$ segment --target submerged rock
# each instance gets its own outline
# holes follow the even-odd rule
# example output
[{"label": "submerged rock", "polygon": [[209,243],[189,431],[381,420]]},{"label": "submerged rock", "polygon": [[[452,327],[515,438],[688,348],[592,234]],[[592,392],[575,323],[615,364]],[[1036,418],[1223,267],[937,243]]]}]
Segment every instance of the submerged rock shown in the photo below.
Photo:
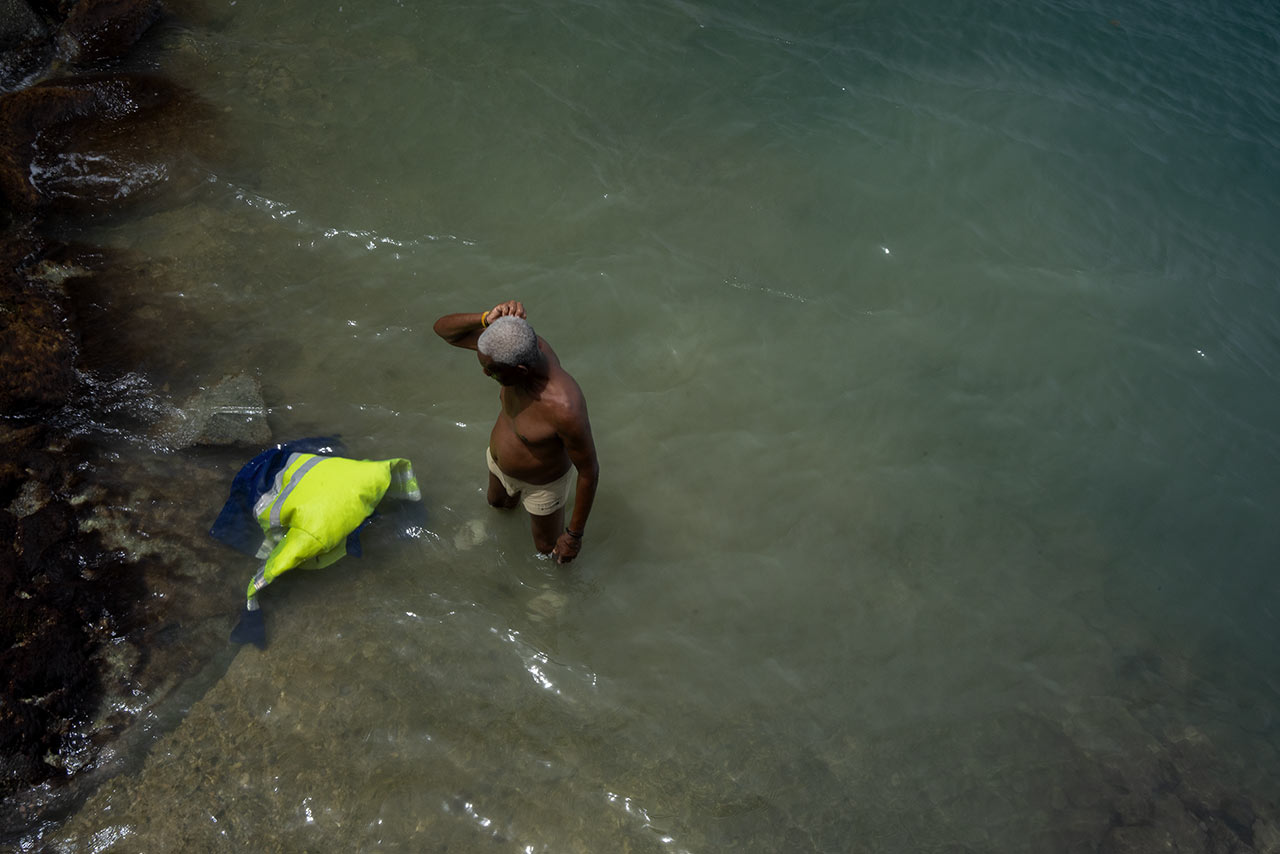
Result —
[{"label": "submerged rock", "polygon": [[6,51],[46,36],[46,32],[43,22],[24,0],[0,0],[0,51]]},{"label": "submerged rock", "polygon": [[40,16],[36,14],[25,0],[0,0],[0,91],[14,87],[45,64],[51,54],[48,38],[48,30]]},{"label": "submerged rock", "polygon": [[[78,360],[92,376],[82,378],[93,386],[87,390],[95,406],[104,406],[121,428],[140,435],[173,409],[162,389],[170,384],[184,385],[192,374],[215,376],[238,371],[245,360],[238,356],[211,364],[210,353],[217,345],[198,346],[208,328],[197,301],[179,298],[191,268],[176,269],[169,260],[152,258],[139,251],[71,243],[49,246],[25,273],[42,286],[65,294],[67,304],[73,308],[76,322]],[[113,391],[131,388],[123,397]]]},{"label": "submerged rock", "polygon": [[202,461],[142,454],[123,464],[116,453],[107,467],[92,445],[66,442],[57,431],[39,424],[16,429],[0,421],[0,447],[6,452],[0,465],[0,848],[29,832],[37,821],[59,819],[150,736],[133,724],[147,717],[217,650],[222,649],[243,587],[227,582],[229,569],[242,570],[216,543],[201,535],[219,506],[228,475]]},{"label": "submerged rock", "polygon": [[74,360],[75,354],[74,337],[67,328],[64,310],[57,295],[52,289],[38,286],[30,282],[18,268],[24,249],[30,248],[30,242],[9,234],[0,248],[0,417],[38,413],[59,408],[68,400],[75,385]]},{"label": "submerged rock", "polygon": [[158,424],[158,438],[167,446],[176,450],[197,446],[237,445],[260,446],[270,443],[271,432],[266,420],[267,413],[260,382],[248,373],[223,377],[218,383],[192,394],[173,415]]},{"label": "submerged rock", "polygon": [[[131,299],[136,270],[103,276],[113,257],[80,249],[53,258],[46,230],[55,219],[63,234],[80,226],[73,216],[109,214],[127,203],[159,198],[162,190],[205,177],[192,158],[209,150],[208,109],[186,90],[157,75],[113,72],[60,77],[13,90],[47,73],[56,55],[78,67],[119,59],[161,15],[159,0],[0,0],[0,848],[67,813],[129,751],[128,740],[146,737],[136,722],[224,643],[240,585],[228,585],[226,603],[209,610],[221,585],[221,559],[200,541],[212,512],[203,502],[224,480],[208,463],[140,451],[126,465],[121,459],[163,408],[131,354],[114,356],[134,331],[102,314]],[[77,311],[91,303],[89,323],[103,321],[86,340]],[[121,436],[125,443],[108,450],[83,436]]]},{"label": "submerged rock", "polygon": [[42,198],[30,175],[36,140],[42,130],[84,113],[92,99],[89,92],[45,86],[32,88],[0,96],[0,196],[12,209],[25,213],[41,207]]},{"label": "submerged rock", "polygon": [[8,416],[58,408],[68,400],[75,383],[73,344],[63,325],[63,317],[52,302],[36,294],[0,285],[0,412]]},{"label": "submerged rock", "polygon": [[0,195],[18,212],[46,211],[93,213],[152,196],[175,176],[176,164],[184,150],[199,149],[208,136],[198,131],[209,112],[185,89],[152,74],[95,74],[49,81],[0,97]]},{"label": "submerged rock", "polygon": [[97,536],[79,530],[79,510],[67,499],[77,482],[76,461],[55,433],[39,425],[16,430],[0,424],[0,444],[9,456],[1,473],[0,514],[0,799],[8,798],[34,783],[64,777],[82,761],[89,741],[77,730],[96,712],[103,690],[96,658],[108,641],[128,630],[129,616],[144,597],[139,578],[125,569],[119,555],[103,548]]},{"label": "submerged rock", "polygon": [[143,35],[160,17],[163,7],[159,0],[79,0],[70,11],[58,35],[59,52],[72,63],[98,62],[116,59],[128,53]]},{"label": "submerged rock", "polygon": [[0,0],[0,91],[11,89],[48,68],[55,55],[74,66],[85,66],[115,61],[125,56],[163,15],[166,6],[159,0],[46,0],[39,2],[24,0]]}]

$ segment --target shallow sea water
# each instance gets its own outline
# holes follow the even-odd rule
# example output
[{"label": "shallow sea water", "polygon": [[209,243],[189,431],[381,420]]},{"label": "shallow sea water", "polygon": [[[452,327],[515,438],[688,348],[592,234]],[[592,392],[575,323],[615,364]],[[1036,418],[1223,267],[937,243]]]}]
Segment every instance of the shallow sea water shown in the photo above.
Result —
[{"label": "shallow sea water", "polygon": [[[136,770],[112,780],[51,840],[57,850],[934,851],[1089,850],[1170,763],[1206,791],[1273,804],[1280,798],[1276,580],[1280,334],[1279,17],[1272,7],[1145,2],[1120,11],[1102,4],[815,3],[811,5],[548,0],[544,3],[233,2],[166,36],[168,69],[222,111],[235,153],[176,207],[101,230],[92,239],[154,258],[175,288],[162,296],[203,320],[143,369],[179,390],[247,369],[262,378],[278,439],[339,432],[358,456],[412,458],[424,487],[425,525],[373,529],[363,558],[274,584],[265,596],[272,646],[228,653],[211,666],[208,689]],[[533,556],[525,518],[488,510],[482,454],[497,401],[473,357],[434,338],[435,317],[518,298],[587,393],[603,475],[582,558],[565,570]]]}]

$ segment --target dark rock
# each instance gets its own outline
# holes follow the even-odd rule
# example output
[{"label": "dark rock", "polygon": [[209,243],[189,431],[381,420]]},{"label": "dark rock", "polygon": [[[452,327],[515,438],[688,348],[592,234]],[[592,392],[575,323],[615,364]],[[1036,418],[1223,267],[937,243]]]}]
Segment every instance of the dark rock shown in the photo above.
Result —
[{"label": "dark rock", "polygon": [[[196,160],[208,147],[210,111],[185,90],[153,74],[82,74],[11,89],[46,72],[56,51],[74,67],[119,60],[161,17],[160,0],[0,0],[0,849],[71,810],[115,760],[102,750],[137,720],[136,697],[157,697],[224,643],[239,592],[228,588],[226,601],[212,604],[226,574],[212,556],[216,544],[188,545],[208,524],[203,503],[214,476],[197,464],[145,455],[127,468],[112,450],[113,487],[103,485],[97,446],[68,437],[90,435],[108,418],[126,418],[122,411],[152,390],[144,379],[130,386],[138,365],[126,356],[105,379],[85,359],[77,308],[87,299],[111,304],[132,298],[119,276],[95,278],[96,290],[79,288],[114,260],[99,252],[97,269],[51,257],[43,231],[52,225],[66,234],[80,229],[79,215],[111,214],[124,204],[158,198],[161,190],[204,180]],[[123,322],[95,330],[95,357],[117,348]],[[174,481],[149,496],[136,482],[160,482],[167,476]],[[205,596],[188,596],[194,584],[205,585]]]},{"label": "dark rock", "polygon": [[27,0],[28,4],[33,11],[40,15],[47,21],[55,24],[64,20],[78,0]]},{"label": "dark rock", "polygon": [[[0,599],[8,599],[13,592],[19,582],[20,578],[16,555],[11,548],[0,547]],[[0,510],[0,543],[12,543],[16,532],[16,520],[11,513],[5,510]],[[6,646],[11,640],[7,642],[5,632],[9,630],[8,626],[0,628],[0,647]]]},{"label": "dark rock", "polygon": [[[28,476],[27,461],[28,449],[39,446],[44,440],[45,428],[41,425],[35,424],[18,427],[0,422],[0,449],[5,450],[0,456],[0,507],[6,507],[18,494]],[[0,538],[0,543],[11,542],[11,538]]]},{"label": "dark rock", "polygon": [[44,562],[47,551],[54,545],[63,541],[73,529],[74,519],[70,507],[62,502],[53,502],[22,518],[17,523],[15,545],[21,555],[28,571],[34,571]]},{"label": "dark rock", "polygon": [[[83,577],[85,566],[105,567],[113,558],[103,553],[95,538],[79,534],[75,510],[61,499],[54,498],[18,518],[6,510],[0,517],[0,603],[0,755],[6,756],[6,774],[0,777],[0,798],[11,795],[17,788],[64,775],[65,769],[48,758],[62,755],[72,734],[96,709],[102,692],[94,656],[106,638],[95,628],[108,613],[123,615],[143,596],[140,585],[119,573],[99,572],[95,582]],[[51,474],[56,489],[70,481],[69,459]],[[5,450],[19,459],[40,452],[42,448],[9,445]]]},{"label": "dark rock", "polygon": [[[12,459],[0,460],[0,507],[7,505],[14,497],[23,482],[22,472]],[[0,448],[5,447],[7,443],[0,439]],[[0,541],[7,541],[9,537],[0,537]]]},{"label": "dark rock", "polygon": [[0,92],[12,88],[44,65],[51,53],[48,41],[48,31],[42,19],[25,0],[0,0]]},{"label": "dark rock", "polygon": [[178,167],[181,151],[198,151],[208,135],[199,133],[199,125],[210,116],[202,104],[184,89],[152,74],[99,74],[49,81],[0,97],[0,194],[18,212],[94,213],[155,196],[179,171],[190,180],[191,173]]},{"label": "dark rock", "polygon": [[51,287],[55,284],[65,292],[77,319],[79,363],[95,380],[86,391],[98,416],[119,416],[129,423],[118,425],[129,432],[143,433],[164,414],[161,402],[141,387],[129,389],[122,386],[141,385],[145,376],[148,385],[182,384],[209,363],[209,354],[195,345],[208,335],[208,320],[191,300],[174,300],[171,293],[181,287],[164,263],[129,250],[66,244],[52,247],[28,271],[30,276]]},{"label": "dark rock", "polygon": [[78,0],[70,10],[58,35],[59,52],[70,62],[78,64],[95,63],[118,59],[130,51],[142,36],[160,17],[163,5],[157,0]]},{"label": "dark rock", "polygon": [[1171,795],[1164,795],[1153,799],[1153,815],[1148,824],[1113,827],[1103,840],[1099,848],[1100,854],[1142,854],[1159,851],[1186,852],[1207,852],[1211,850],[1204,830],[1194,816],[1188,812],[1177,798]]},{"label": "dark rock", "polygon": [[25,212],[40,208],[44,200],[30,176],[37,137],[45,130],[87,115],[94,101],[94,93],[82,87],[57,86],[47,84],[0,96],[0,196],[15,210]]},{"label": "dark rock", "polygon": [[1251,804],[1238,797],[1226,799],[1221,805],[1218,814],[1223,823],[1244,842],[1250,845],[1254,843],[1253,834],[1253,828],[1257,818],[1256,812]]},{"label": "dark rock", "polygon": [[1133,826],[1149,824],[1153,818],[1154,807],[1148,795],[1144,793],[1121,790],[1116,795],[1112,807],[1112,823],[1117,826]]},{"label": "dark rock", "polygon": [[[112,687],[104,663],[124,649],[142,627],[147,597],[143,578],[117,550],[105,548],[98,534],[84,532],[82,516],[93,511],[87,504],[78,509],[60,495],[76,485],[84,448],[73,448],[61,456],[51,452],[62,440],[44,430],[0,430],[4,452],[27,478],[18,489],[19,496],[0,512],[0,843],[44,815],[57,790],[41,784],[66,783],[95,760],[95,739],[105,733],[104,724],[94,724]],[[45,497],[37,501],[26,497],[38,493]]]},{"label": "dark rock", "polygon": [[[45,289],[31,287],[20,274],[6,267],[0,269],[0,415],[11,416],[37,413],[58,408],[65,404],[76,384],[74,365],[75,352],[74,339],[66,327],[65,314],[55,294]],[[0,252],[0,263],[4,263],[4,252]]]},{"label": "dark rock", "polygon": [[46,30],[42,21],[25,0],[0,0],[0,51],[4,51],[28,41],[45,37]]}]

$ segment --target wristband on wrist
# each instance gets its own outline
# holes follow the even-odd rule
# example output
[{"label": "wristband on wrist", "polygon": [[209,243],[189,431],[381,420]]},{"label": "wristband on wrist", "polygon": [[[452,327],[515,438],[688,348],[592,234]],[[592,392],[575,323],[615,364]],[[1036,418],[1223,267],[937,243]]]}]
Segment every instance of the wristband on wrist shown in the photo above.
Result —
[{"label": "wristband on wrist", "polygon": [[486,328],[488,324],[487,317],[490,312],[486,310],[482,315],[481,320],[482,328]]},{"label": "wristband on wrist", "polygon": [[579,531],[575,531],[568,527],[566,527],[565,532],[575,539],[582,540],[584,532]]}]

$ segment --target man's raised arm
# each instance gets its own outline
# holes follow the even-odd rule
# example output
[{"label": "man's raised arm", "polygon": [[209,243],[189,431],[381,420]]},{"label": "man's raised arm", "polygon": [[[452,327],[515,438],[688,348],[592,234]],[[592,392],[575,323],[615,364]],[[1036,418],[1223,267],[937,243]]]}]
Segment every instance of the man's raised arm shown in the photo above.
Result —
[{"label": "man's raised arm", "polygon": [[526,318],[525,308],[519,301],[505,301],[486,312],[476,313],[458,313],[441,316],[433,326],[435,333],[452,345],[467,349],[476,350],[479,336],[487,326],[498,317],[511,316]]}]

